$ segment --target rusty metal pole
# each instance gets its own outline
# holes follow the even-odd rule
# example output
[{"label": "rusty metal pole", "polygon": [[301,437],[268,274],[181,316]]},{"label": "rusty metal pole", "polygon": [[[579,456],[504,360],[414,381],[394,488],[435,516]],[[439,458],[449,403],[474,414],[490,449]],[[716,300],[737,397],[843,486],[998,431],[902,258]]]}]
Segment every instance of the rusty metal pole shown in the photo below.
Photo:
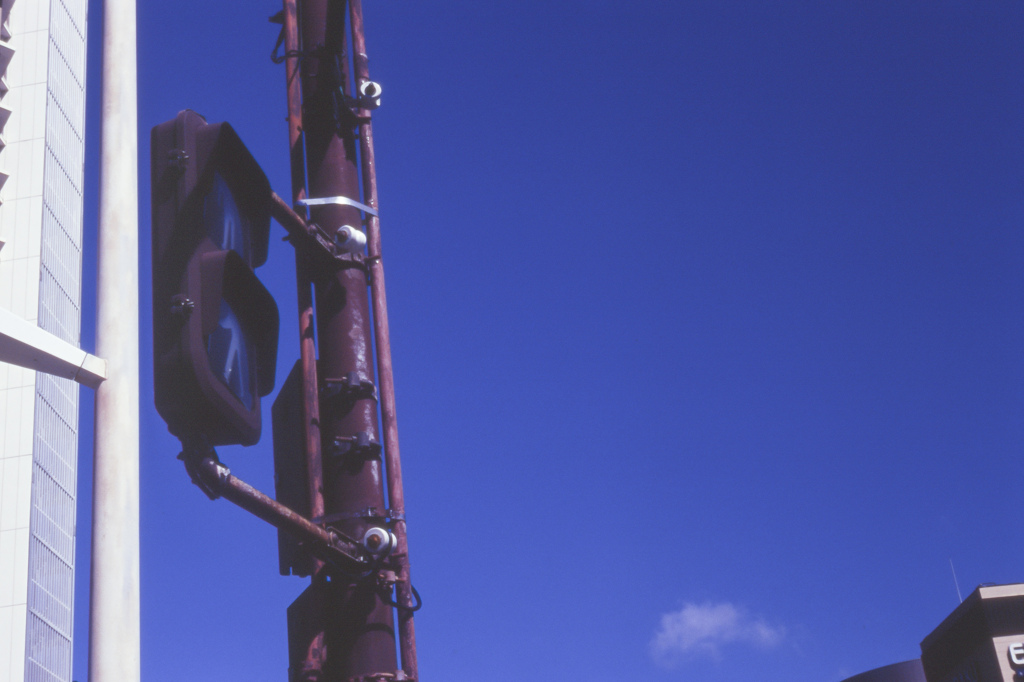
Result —
[{"label": "rusty metal pole", "polygon": [[[310,272],[310,255],[305,247],[296,244],[295,254],[299,325],[300,358],[302,382],[302,411],[309,497],[311,518],[321,518],[324,513],[321,438],[312,287]],[[293,207],[297,207],[300,200],[305,197],[305,158],[302,133],[302,97],[300,71],[300,43],[296,0],[284,0],[282,25],[284,36],[289,141]],[[322,608],[323,600],[313,598],[308,616],[311,622],[305,632],[309,638],[297,644],[303,652],[302,660],[294,677],[309,680],[321,678],[324,661],[324,626],[326,615]],[[323,563],[315,558],[312,564],[314,589],[323,590]]]},{"label": "rusty metal pole", "polygon": [[[309,194],[311,199],[343,197],[357,201],[360,195],[355,130],[351,122],[336,120],[336,87],[348,91],[344,54],[346,3],[342,0],[299,0],[299,21],[302,50],[303,133],[305,137]],[[360,538],[369,527],[384,525],[385,509],[382,463],[380,458],[376,402],[373,395],[355,395],[321,404],[325,523],[351,537]],[[322,682],[344,682],[353,678],[386,679],[397,671],[393,608],[383,600],[375,580],[334,575],[328,585],[328,617],[324,636],[325,653]],[[372,382],[374,375],[367,276],[362,260],[354,257],[351,266],[313,272],[315,290],[321,378],[339,380],[350,377]],[[357,226],[362,222],[358,210],[347,205],[330,204],[313,208],[312,220],[330,233],[343,225]]]},{"label": "rusty metal pole", "polygon": [[[306,249],[296,246],[296,263],[300,340],[300,353],[303,382],[303,414],[311,517],[316,518],[323,516],[324,506],[322,488],[322,462],[319,423],[319,407],[313,311],[312,289]],[[296,0],[284,0],[284,32],[285,36],[288,119],[293,202],[296,206],[305,195],[305,159],[302,136],[301,84],[299,74],[299,45]]]},{"label": "rusty metal pole", "polygon": [[[398,610],[399,643],[402,667],[408,677],[416,679],[418,675],[414,620],[411,608],[413,604],[405,515],[404,496],[399,448],[391,351],[379,218],[368,214],[366,226],[377,364],[389,503],[394,521],[393,530],[398,540],[393,559],[396,564],[396,589],[397,603],[403,607]],[[359,127],[360,155],[365,203],[375,210],[379,209],[372,127],[368,111],[363,111],[363,121]],[[361,0],[349,0],[355,85],[358,92],[363,83],[370,80],[364,30]]]}]

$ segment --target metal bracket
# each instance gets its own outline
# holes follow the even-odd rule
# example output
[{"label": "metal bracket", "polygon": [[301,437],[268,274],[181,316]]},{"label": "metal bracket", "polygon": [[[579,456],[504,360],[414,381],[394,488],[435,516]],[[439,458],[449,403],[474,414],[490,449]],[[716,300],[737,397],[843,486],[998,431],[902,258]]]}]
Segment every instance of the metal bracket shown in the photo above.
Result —
[{"label": "metal bracket", "polygon": [[355,97],[341,94],[342,100],[344,104],[351,112],[353,117],[359,122],[368,121],[371,117],[361,115],[359,111],[372,111],[380,107],[380,98],[366,95]]},{"label": "metal bracket", "polygon": [[377,388],[373,382],[365,379],[361,379],[356,372],[349,372],[343,379],[324,379],[320,394],[320,401],[329,401],[333,399],[339,399],[345,402],[352,402],[362,399],[378,400]]},{"label": "metal bracket", "polygon": [[189,158],[189,154],[183,149],[173,149],[168,152],[167,159],[167,164],[169,168],[173,169],[179,173],[183,172],[186,168]]},{"label": "metal bracket", "polygon": [[377,585],[379,589],[392,589],[394,585],[398,582],[398,578],[395,572],[391,570],[383,569],[378,572],[376,577],[377,579]]},{"label": "metal bracket", "polygon": [[[219,487],[230,473],[229,469],[221,463],[214,448],[201,436],[182,437],[182,452],[176,457],[183,462],[192,483],[196,485],[211,500],[215,500],[221,497]],[[200,467],[204,459],[211,459],[217,470],[216,483],[212,485],[202,474]]]},{"label": "metal bracket", "polygon": [[332,236],[315,224],[307,221],[301,216],[283,199],[278,194],[271,192],[271,214],[288,232],[287,240],[292,242],[295,246],[303,245],[321,256],[326,256],[332,263],[336,264],[350,254],[338,254]]},{"label": "metal bracket", "polygon": [[416,682],[415,678],[406,675],[404,671],[400,670],[394,673],[375,673],[347,678],[346,682]]},{"label": "metal bracket", "polygon": [[369,206],[350,198],[342,196],[337,196],[333,197],[305,199],[301,199],[297,202],[307,207],[311,206],[330,205],[342,205],[355,207],[361,211],[375,217],[379,217],[378,211]]},{"label": "metal bracket", "polygon": [[341,269],[347,269],[352,268],[362,270],[366,278],[368,287],[372,281],[371,272],[363,254],[347,252],[336,255],[333,262],[334,267]]},{"label": "metal bracket", "polygon": [[371,520],[380,520],[386,522],[392,522],[398,520],[404,520],[404,514],[390,509],[380,510],[371,506],[359,511],[353,512],[341,512],[329,514],[311,519],[312,522],[322,526],[336,521],[347,520],[358,520],[362,519]]},{"label": "metal bracket", "polygon": [[172,317],[183,323],[188,320],[194,310],[195,304],[192,300],[181,294],[177,294],[171,298],[170,312]]},{"label": "metal bracket", "polygon": [[329,514],[311,519],[315,523],[322,526],[338,521],[351,520],[369,520],[386,519],[384,515],[378,512],[376,507],[368,507],[362,510],[354,512],[340,512]]},{"label": "metal bracket", "polygon": [[367,460],[380,458],[382,448],[381,444],[375,440],[371,439],[368,433],[363,430],[350,437],[336,437],[328,450],[329,455],[336,460],[345,459],[358,459]]}]

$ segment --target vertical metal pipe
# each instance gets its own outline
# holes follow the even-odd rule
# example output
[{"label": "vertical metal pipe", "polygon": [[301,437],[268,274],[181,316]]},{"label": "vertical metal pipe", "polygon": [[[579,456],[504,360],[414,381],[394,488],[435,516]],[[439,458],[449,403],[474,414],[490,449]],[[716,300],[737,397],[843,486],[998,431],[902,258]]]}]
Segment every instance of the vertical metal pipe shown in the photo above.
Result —
[{"label": "vertical metal pipe", "polygon": [[283,0],[283,29],[284,35],[289,138],[293,200],[296,201],[305,195],[305,160],[301,134],[302,125],[300,63],[299,53],[300,47],[296,0]]},{"label": "vertical metal pipe", "polygon": [[[300,361],[302,370],[302,410],[306,453],[307,475],[311,518],[321,518],[324,513],[319,397],[316,357],[312,286],[310,275],[309,255],[303,247],[296,245],[295,253],[299,324]],[[300,44],[296,0],[283,0],[283,20],[289,141],[293,206],[305,196],[305,158],[302,133],[302,102],[300,68]],[[309,641],[302,643],[305,658],[295,676],[295,680],[315,680],[321,678],[324,660],[324,612],[311,606],[310,620],[315,621],[303,631],[309,633]],[[313,559],[313,583],[322,582],[323,561]],[[315,600],[319,605],[323,600]]]},{"label": "vertical metal pipe", "polygon": [[[318,387],[315,350],[312,290],[312,284],[309,275],[308,255],[303,248],[296,247],[296,259],[301,359],[303,383],[303,412],[309,485],[310,511],[312,518],[322,517],[324,511],[322,484],[322,468]],[[299,47],[297,17],[295,0],[284,0],[284,21],[286,61],[289,136],[292,180],[292,197],[295,204],[305,196],[305,161],[302,136],[301,86],[299,75]]]},{"label": "vertical metal pipe", "polygon": [[89,673],[90,682],[139,682],[140,676],[139,526],[139,365],[138,261],[136,15],[135,0],[104,0],[101,114],[101,170],[99,212],[96,349],[99,356],[107,361],[108,379],[96,390],[90,602]]},{"label": "vertical metal pipe", "polygon": [[[306,143],[309,194],[314,198],[343,196],[353,198],[360,196],[354,130],[334,118],[332,87],[348,88],[343,58],[336,64],[342,68],[341,84],[325,76],[336,68],[334,60],[345,52],[345,2],[341,0],[300,0],[301,41],[306,52],[303,61],[303,127]],[[363,397],[321,406],[321,428],[324,452],[324,507],[329,523],[352,537],[359,537],[374,521],[365,517],[366,508],[385,509],[381,458],[364,453],[346,452],[332,446],[361,432],[378,441],[377,406],[373,398]],[[397,669],[392,608],[383,601],[373,580],[347,580],[335,575],[330,584],[330,605],[325,641],[327,656],[324,668],[325,679],[332,682],[391,673]],[[321,372],[324,377],[343,378],[352,373],[367,380],[373,377],[371,331],[366,275],[359,267],[314,273]],[[361,217],[355,208],[329,204],[315,209],[312,220],[330,232],[344,224],[358,225]]]},{"label": "vertical metal pipe", "polygon": [[[398,567],[396,588],[398,604],[409,608],[413,605],[407,537],[407,529],[404,513],[404,495],[399,447],[391,351],[379,218],[368,214],[367,226],[368,259],[371,275],[371,292],[376,348],[376,352],[389,504],[395,514],[394,531],[398,541],[394,559]],[[360,153],[364,198],[364,203],[375,209],[379,208],[375,169],[372,124],[367,116],[359,127]],[[361,0],[349,0],[354,72],[357,90],[369,77]],[[412,611],[407,608],[398,610],[399,643],[403,669],[409,677],[418,678],[414,621]]]}]

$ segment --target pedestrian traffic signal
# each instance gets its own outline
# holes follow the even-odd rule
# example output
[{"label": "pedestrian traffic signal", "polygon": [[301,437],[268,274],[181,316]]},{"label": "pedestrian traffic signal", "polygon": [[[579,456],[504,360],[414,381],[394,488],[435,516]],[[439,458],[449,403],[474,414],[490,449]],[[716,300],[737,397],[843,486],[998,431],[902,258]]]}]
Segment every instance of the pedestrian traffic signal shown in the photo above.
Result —
[{"label": "pedestrian traffic signal", "polygon": [[275,301],[253,272],[267,260],[271,191],[267,177],[228,123],[210,124],[190,109],[152,129],[151,156],[154,382],[156,407],[172,433],[182,439],[201,437],[210,445],[253,444],[259,440],[261,427],[260,398],[270,392],[274,386],[279,317]]}]

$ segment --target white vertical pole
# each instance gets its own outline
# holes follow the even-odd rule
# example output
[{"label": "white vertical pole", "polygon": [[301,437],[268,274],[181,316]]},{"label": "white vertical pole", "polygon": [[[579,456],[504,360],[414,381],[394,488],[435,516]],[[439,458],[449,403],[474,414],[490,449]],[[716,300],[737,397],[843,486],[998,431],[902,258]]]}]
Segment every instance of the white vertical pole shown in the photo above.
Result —
[{"label": "white vertical pole", "polygon": [[135,0],[104,0],[103,16],[101,146],[96,345],[96,354],[107,362],[107,378],[96,391],[90,607],[89,682],[140,682],[139,514],[139,391],[138,254],[136,24]]}]

